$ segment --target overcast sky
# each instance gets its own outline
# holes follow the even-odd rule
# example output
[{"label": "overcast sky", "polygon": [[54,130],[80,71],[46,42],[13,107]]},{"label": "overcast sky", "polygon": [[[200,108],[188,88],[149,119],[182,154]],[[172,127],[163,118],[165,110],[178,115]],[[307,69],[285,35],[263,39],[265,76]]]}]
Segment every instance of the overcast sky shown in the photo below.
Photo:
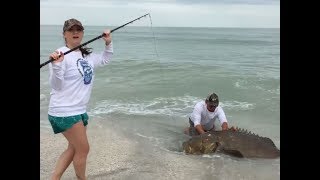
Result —
[{"label": "overcast sky", "polygon": [[[62,25],[65,20],[71,18],[75,18],[81,21],[85,26],[89,25],[108,26],[119,26],[126,23],[147,13],[151,14],[152,26],[191,27],[247,27],[270,28],[280,28],[280,0],[40,0],[40,25],[49,24]],[[129,25],[134,26],[150,26],[150,20],[148,16]]]}]

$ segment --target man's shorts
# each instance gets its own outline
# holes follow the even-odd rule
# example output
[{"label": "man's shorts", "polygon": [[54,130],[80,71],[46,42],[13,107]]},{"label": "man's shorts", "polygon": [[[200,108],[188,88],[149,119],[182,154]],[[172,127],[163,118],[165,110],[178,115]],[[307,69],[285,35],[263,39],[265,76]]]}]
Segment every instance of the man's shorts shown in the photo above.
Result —
[{"label": "man's shorts", "polygon": [[55,134],[63,132],[72,127],[73,125],[82,120],[82,121],[85,127],[88,123],[88,120],[89,118],[87,114],[88,113],[84,113],[84,114],[77,115],[64,117],[59,117],[48,115],[48,118],[50,122],[52,127]]}]

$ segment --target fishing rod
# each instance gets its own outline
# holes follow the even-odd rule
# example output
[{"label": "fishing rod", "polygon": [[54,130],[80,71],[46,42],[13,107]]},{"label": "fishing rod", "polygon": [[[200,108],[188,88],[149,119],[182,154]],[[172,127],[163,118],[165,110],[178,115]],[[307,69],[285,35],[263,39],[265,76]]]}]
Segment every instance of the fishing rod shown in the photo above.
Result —
[{"label": "fishing rod", "polygon": [[[96,40],[101,38],[101,37],[105,36],[105,33],[102,33],[102,34],[82,44],[80,44],[80,45],[73,48],[68,51],[67,51],[64,53],[63,54],[65,55],[75,50],[92,42]],[[125,24],[111,30],[110,33],[111,33],[131,23],[139,19],[148,15],[150,14],[148,13],[144,15],[129,22]],[[41,68],[47,64],[55,60],[52,58],[49,59],[49,60],[41,64],[40,63],[40,68]],[[61,56],[60,54],[59,58]]]}]

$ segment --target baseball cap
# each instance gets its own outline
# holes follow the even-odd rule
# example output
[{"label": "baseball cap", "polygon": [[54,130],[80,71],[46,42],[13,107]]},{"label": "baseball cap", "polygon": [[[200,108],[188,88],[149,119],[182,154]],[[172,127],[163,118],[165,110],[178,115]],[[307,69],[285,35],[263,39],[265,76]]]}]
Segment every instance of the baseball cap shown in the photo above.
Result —
[{"label": "baseball cap", "polygon": [[207,102],[217,107],[219,104],[219,99],[217,95],[218,94],[212,93],[208,95],[206,99]]},{"label": "baseball cap", "polygon": [[72,18],[67,20],[66,20],[63,27],[63,32],[67,31],[68,30],[73,26],[77,25],[77,26],[81,27],[82,30],[84,30],[84,27],[83,27],[81,22],[76,19]]}]

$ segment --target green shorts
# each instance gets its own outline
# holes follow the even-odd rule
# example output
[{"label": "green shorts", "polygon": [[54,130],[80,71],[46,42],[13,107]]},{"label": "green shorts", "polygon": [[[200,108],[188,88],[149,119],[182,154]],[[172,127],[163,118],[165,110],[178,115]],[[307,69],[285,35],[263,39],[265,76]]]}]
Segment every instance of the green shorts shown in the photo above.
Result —
[{"label": "green shorts", "polygon": [[88,120],[89,118],[87,114],[88,113],[84,113],[84,114],[77,115],[64,117],[59,117],[48,115],[48,118],[50,122],[52,127],[55,134],[63,132],[70,128],[75,124],[81,120],[82,120],[85,127],[88,123]]}]

